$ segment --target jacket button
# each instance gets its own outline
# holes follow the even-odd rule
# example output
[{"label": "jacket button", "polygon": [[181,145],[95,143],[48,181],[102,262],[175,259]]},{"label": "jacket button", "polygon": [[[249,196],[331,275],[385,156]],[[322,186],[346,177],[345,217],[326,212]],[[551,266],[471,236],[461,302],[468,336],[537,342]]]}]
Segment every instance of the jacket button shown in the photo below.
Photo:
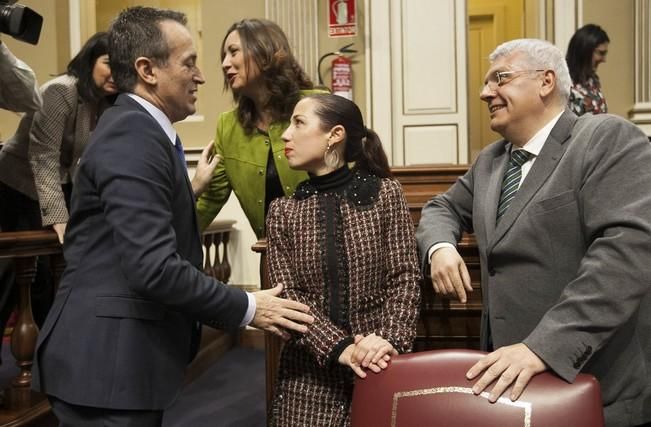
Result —
[{"label": "jacket button", "polygon": [[490,268],[489,270],[489,274],[491,277],[495,276],[496,272],[494,268]]},{"label": "jacket button", "polygon": [[263,175],[264,172],[263,169],[259,169],[258,172],[259,175]]},{"label": "jacket button", "polygon": [[265,145],[269,145],[269,140],[267,139],[264,141]]},{"label": "jacket button", "polygon": [[580,364],[577,360],[573,365],[573,366],[575,369],[579,369],[581,366],[581,362]]}]

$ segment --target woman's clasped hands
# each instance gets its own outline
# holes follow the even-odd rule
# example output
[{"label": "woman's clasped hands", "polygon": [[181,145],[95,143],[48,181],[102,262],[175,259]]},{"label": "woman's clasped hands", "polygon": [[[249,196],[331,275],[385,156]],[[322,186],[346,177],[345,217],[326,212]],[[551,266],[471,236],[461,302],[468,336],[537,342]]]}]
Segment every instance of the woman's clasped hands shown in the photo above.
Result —
[{"label": "woman's clasped hands", "polygon": [[361,378],[365,378],[367,374],[365,371],[369,369],[376,374],[387,368],[391,357],[398,354],[390,342],[374,333],[365,336],[361,335],[355,335],[354,339],[354,343],[346,347],[339,357],[338,362],[344,366],[348,366]]}]

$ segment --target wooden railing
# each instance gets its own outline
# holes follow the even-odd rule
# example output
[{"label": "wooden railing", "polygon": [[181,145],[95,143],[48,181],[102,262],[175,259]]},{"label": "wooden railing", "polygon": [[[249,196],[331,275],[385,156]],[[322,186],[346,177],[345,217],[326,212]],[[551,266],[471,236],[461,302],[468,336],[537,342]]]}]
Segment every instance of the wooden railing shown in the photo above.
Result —
[{"label": "wooden railing", "polygon": [[9,232],[0,233],[0,259],[13,259],[15,264],[15,285],[18,289],[18,294],[16,323],[11,336],[11,350],[19,370],[18,374],[5,389],[5,398],[0,407],[0,425],[5,426],[29,425],[32,421],[46,414],[51,409],[44,395],[31,390],[32,375],[31,370],[38,330],[32,315],[30,290],[36,273],[36,261],[38,256],[49,256],[54,276],[54,283],[57,287],[64,265],[61,247],[55,233],[49,229],[39,231]]},{"label": "wooden railing", "polygon": [[[15,359],[19,372],[4,388],[4,399],[0,405],[0,426],[26,426],[51,411],[45,395],[31,390],[33,360],[38,328],[33,318],[30,292],[32,283],[36,275],[36,261],[39,256],[49,256],[54,286],[57,287],[65,266],[61,247],[55,233],[51,230],[16,232],[0,232],[0,260],[13,260],[15,267],[15,285],[18,289],[18,294],[16,323],[11,336],[11,351]],[[225,220],[213,221],[203,234],[202,243],[206,254],[204,265],[205,272],[225,283],[229,280],[231,269],[228,256],[228,244],[232,227],[235,221]]]},{"label": "wooden railing", "polygon": [[228,283],[231,273],[231,267],[228,255],[228,244],[230,240],[230,234],[236,221],[234,220],[215,220],[207,227],[202,236],[202,242],[204,249],[204,271],[206,274],[216,278],[224,283]]},{"label": "wooden railing", "polygon": [[[416,351],[440,348],[479,348],[479,328],[481,312],[481,297],[479,256],[474,236],[465,234],[462,240],[458,245],[458,249],[468,267],[472,282],[473,290],[467,303],[463,304],[434,294],[430,279],[426,278],[422,286],[422,300],[417,335],[414,347]],[[393,175],[403,186],[414,225],[418,225],[422,207],[433,195],[444,192],[462,175],[468,170],[466,165],[433,165],[414,167],[392,167]],[[265,338],[266,389],[267,405],[269,405],[273,396],[273,389],[282,343],[276,336],[266,333]],[[267,242],[264,238],[253,245],[252,250],[261,254],[261,288],[266,289],[270,288],[266,259]]]}]

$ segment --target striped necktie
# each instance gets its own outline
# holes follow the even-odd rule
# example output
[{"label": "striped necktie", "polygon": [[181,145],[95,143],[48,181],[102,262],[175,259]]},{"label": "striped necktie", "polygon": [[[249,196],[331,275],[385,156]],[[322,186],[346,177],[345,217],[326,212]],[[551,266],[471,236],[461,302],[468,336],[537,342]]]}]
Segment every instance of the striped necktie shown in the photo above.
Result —
[{"label": "striped necktie", "polygon": [[496,222],[498,222],[508,208],[519,188],[522,175],[521,166],[531,157],[531,153],[524,150],[513,150],[511,156],[506,173],[503,180],[501,194],[498,206]]},{"label": "striped necktie", "polygon": [[182,144],[177,134],[176,141],[176,142],[174,146],[177,156],[184,167],[185,168],[187,168],[187,165]]}]

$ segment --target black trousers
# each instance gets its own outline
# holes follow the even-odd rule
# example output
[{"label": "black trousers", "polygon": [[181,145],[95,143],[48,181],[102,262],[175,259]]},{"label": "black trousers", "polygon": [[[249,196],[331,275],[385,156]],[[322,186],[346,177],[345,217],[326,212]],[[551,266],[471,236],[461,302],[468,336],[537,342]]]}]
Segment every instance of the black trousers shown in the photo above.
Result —
[{"label": "black trousers", "polygon": [[159,427],[162,425],[163,411],[131,410],[120,410],[76,405],[68,403],[52,396],[48,396],[54,414],[59,421],[61,427]]}]

